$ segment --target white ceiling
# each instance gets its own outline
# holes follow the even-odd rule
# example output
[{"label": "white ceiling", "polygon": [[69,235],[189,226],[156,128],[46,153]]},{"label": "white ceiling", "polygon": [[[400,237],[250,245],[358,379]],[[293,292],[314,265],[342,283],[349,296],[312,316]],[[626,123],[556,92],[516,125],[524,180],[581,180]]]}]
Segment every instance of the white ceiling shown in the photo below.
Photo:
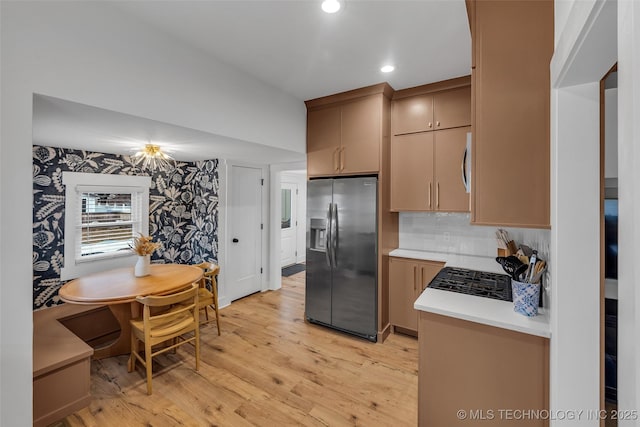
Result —
[{"label": "white ceiling", "polygon": [[[464,0],[389,0],[385,1],[341,0],[343,7],[337,14],[326,14],[320,9],[321,0],[292,0],[286,1],[254,0],[210,1],[132,1],[113,3],[120,9],[169,34],[302,100],[306,100],[387,81],[396,90],[470,74],[471,40]],[[380,67],[389,62],[397,67],[391,74],[380,73]]]},{"label": "white ceiling", "polygon": [[[205,55],[209,55],[292,95],[302,101],[387,81],[395,90],[470,74],[471,42],[464,0],[365,1],[345,0],[341,11],[332,15],[321,12],[320,0],[276,1],[272,0],[194,1],[125,1],[108,3],[146,25],[178,39]],[[260,163],[304,162],[306,155],[203,132],[37,94],[34,98],[33,138],[35,144],[123,154],[134,151],[150,140],[159,144],[177,159],[186,161],[207,158],[224,158]],[[393,73],[383,74],[378,70],[384,63],[392,63],[397,67]]]},{"label": "white ceiling", "polygon": [[262,164],[301,162],[305,160],[305,154],[248,142],[130,115],[42,95],[35,95],[33,105],[34,116],[32,132],[34,144],[57,147],[78,149],[117,154],[133,154],[150,141],[161,146],[165,151],[177,160],[190,161],[218,158],[230,159]]}]

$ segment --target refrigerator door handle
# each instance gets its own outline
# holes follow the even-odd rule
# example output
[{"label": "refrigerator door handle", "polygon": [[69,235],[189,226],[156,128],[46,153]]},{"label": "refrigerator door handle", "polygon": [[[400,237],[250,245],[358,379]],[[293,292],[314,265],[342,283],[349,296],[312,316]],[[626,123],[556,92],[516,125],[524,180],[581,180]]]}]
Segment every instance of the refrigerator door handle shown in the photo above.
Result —
[{"label": "refrigerator door handle", "polygon": [[331,252],[332,264],[334,268],[337,267],[337,260],[338,232],[337,228],[338,216],[338,212],[337,203],[333,203],[332,207],[331,220]]},{"label": "refrigerator door handle", "polygon": [[332,203],[330,203],[327,212],[327,219],[325,231],[325,256],[328,267],[332,267],[331,258],[332,260],[331,253],[331,234],[332,212]]}]

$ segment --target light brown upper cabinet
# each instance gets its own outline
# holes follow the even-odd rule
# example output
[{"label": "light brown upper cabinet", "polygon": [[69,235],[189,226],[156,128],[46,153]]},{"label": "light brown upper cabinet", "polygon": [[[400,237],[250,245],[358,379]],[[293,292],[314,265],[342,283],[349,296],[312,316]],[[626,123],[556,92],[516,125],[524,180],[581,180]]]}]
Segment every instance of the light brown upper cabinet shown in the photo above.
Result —
[{"label": "light brown upper cabinet", "polygon": [[381,135],[382,96],[378,96],[368,97],[344,104],[341,108],[342,119],[341,134],[341,143],[339,164],[340,168],[339,172],[343,174],[349,174],[375,172],[379,170],[380,143]]},{"label": "light brown upper cabinet", "polygon": [[378,173],[381,166],[384,111],[389,108],[389,100],[392,90],[388,84],[382,84],[327,97],[307,101],[307,169],[309,177],[347,175]]},{"label": "light brown upper cabinet", "polygon": [[435,143],[434,168],[435,194],[435,210],[453,212],[469,212],[469,196],[466,185],[471,173],[466,169],[467,151],[467,133],[471,133],[471,127],[467,127],[450,129],[434,132]]},{"label": "light brown upper cabinet", "polygon": [[391,145],[391,210],[396,211],[436,211],[469,212],[469,195],[466,191],[465,182],[469,175],[465,167],[467,133],[472,130],[469,126],[433,132],[425,132],[394,136]]},{"label": "light brown upper cabinet", "polygon": [[341,112],[340,107],[331,107],[307,112],[307,161],[308,173],[310,176],[325,175],[330,175],[337,172],[339,169],[338,151],[340,146],[341,134]]},{"label": "light brown upper cabinet", "polygon": [[392,137],[391,148],[391,210],[396,211],[421,211],[433,209],[433,178],[434,141],[433,132],[418,133],[396,136]]},{"label": "light brown upper cabinet", "polygon": [[412,91],[417,92],[434,89],[431,84],[419,87],[397,92],[392,107],[392,126],[394,135],[398,135],[467,126],[471,125],[471,106],[470,102],[471,92],[470,86],[465,86],[440,92],[411,95]]},{"label": "light brown upper cabinet", "polygon": [[552,0],[529,1],[480,1],[468,0],[467,4],[472,31],[473,57],[472,62],[473,117],[471,220],[473,224],[544,228],[550,227],[550,79],[549,67],[554,45],[553,28],[554,11]]}]

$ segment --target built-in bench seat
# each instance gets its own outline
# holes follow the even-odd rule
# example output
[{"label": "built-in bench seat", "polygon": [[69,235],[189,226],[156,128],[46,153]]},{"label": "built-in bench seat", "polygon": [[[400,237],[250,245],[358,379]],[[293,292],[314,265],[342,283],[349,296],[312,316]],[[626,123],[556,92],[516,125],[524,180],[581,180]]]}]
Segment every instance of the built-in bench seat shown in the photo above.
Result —
[{"label": "built-in bench seat", "polygon": [[33,312],[33,411],[34,427],[46,426],[67,416],[89,404],[90,400],[90,363],[94,350],[88,343],[95,345],[106,341],[119,332],[119,326],[106,306],[65,304]]}]

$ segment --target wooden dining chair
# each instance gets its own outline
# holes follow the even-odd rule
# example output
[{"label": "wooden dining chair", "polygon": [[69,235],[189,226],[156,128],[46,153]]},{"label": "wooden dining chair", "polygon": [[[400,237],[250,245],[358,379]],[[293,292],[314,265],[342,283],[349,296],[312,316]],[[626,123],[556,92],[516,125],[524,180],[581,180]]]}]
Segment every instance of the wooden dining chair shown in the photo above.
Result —
[{"label": "wooden dining chair", "polygon": [[[131,372],[135,369],[136,359],[146,368],[147,386],[147,394],[152,395],[152,358],[169,350],[174,350],[179,346],[191,342],[195,342],[196,371],[199,370],[200,348],[198,313],[198,284],[194,283],[186,290],[164,296],[137,296],[136,301],[143,305],[143,317],[130,320],[131,328],[131,353],[128,363],[128,371]],[[144,358],[140,356],[138,342],[144,342]],[[170,341],[170,345],[164,346],[154,351],[153,346]],[[187,333],[193,333],[193,336],[185,337]]]},{"label": "wooden dining chair", "polygon": [[202,263],[194,265],[204,270],[203,276],[200,282],[198,301],[198,307],[205,310],[205,322],[209,322],[208,308],[212,308],[215,312],[218,335],[221,336],[219,313],[217,282],[216,276],[220,273],[220,267],[216,264],[208,262],[202,262]]}]

